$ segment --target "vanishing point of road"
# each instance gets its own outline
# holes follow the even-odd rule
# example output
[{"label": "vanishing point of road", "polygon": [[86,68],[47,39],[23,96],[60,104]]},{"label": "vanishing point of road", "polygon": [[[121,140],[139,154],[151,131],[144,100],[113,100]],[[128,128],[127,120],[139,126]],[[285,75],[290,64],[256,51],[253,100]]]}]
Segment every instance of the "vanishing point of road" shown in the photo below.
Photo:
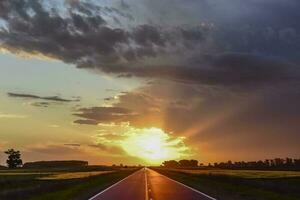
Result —
[{"label": "vanishing point of road", "polygon": [[101,192],[94,196],[88,200],[216,200],[216,199],[194,189],[180,183],[171,179],[152,170],[147,168],[143,168]]}]

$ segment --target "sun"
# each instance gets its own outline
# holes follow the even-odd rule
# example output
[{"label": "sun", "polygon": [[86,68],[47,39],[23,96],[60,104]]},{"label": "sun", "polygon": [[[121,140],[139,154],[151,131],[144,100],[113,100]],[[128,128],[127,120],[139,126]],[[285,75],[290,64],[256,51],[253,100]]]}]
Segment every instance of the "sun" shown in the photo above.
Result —
[{"label": "sun", "polygon": [[141,158],[147,162],[153,164],[160,164],[162,161],[170,159],[176,159],[182,156],[188,149],[183,143],[184,138],[180,137],[175,138],[166,133],[162,130],[158,128],[148,128],[144,129],[134,129],[130,130],[127,134],[127,138],[120,143],[123,148],[129,155]]},{"label": "sun", "polygon": [[143,134],[145,135],[137,136],[136,136],[135,140],[136,144],[142,151],[143,157],[153,160],[162,159],[162,158],[166,158],[168,154],[167,151],[167,150],[164,146],[164,138],[160,136],[162,135],[153,134],[155,135]]}]

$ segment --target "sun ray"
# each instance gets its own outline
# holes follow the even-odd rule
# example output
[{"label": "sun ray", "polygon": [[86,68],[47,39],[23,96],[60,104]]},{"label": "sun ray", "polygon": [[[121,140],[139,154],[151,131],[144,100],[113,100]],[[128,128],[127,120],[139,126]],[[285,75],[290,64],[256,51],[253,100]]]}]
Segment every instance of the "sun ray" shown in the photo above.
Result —
[{"label": "sun ray", "polygon": [[173,137],[166,133],[162,130],[158,128],[146,128],[144,129],[132,129],[125,134],[129,137],[124,140],[120,142],[123,148],[129,155],[137,157],[142,159],[149,163],[154,164],[158,164],[165,160],[172,159],[177,159],[183,156],[187,156],[188,154],[189,148],[184,145],[183,141],[185,137]]}]

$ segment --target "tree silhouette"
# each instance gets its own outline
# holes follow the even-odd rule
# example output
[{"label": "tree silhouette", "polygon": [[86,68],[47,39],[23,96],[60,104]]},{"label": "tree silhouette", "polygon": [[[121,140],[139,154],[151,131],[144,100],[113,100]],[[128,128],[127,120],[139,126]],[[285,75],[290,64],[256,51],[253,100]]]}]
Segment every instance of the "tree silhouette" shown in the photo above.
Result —
[{"label": "tree silhouette", "polygon": [[205,166],[202,163],[198,164],[198,160],[181,160],[177,161],[173,160],[165,161],[162,164],[162,166],[172,168],[197,168],[197,167],[201,168],[205,167],[223,169],[236,169],[257,170],[291,170],[300,171],[300,159],[285,158],[285,159],[280,158],[276,158],[274,159],[270,159],[254,161],[242,161],[234,162],[230,161],[217,163],[217,162],[212,165],[210,162],[209,165]]},{"label": "tree silhouette", "polygon": [[7,161],[6,161],[9,168],[16,168],[22,166],[21,154],[20,151],[16,151],[13,149],[8,149],[8,150],[4,152],[4,153],[8,155],[8,157]]},{"label": "tree silhouette", "polygon": [[179,167],[179,163],[177,161],[173,160],[168,160],[170,161],[165,161],[162,163],[164,167],[171,167],[171,168],[175,167]]},{"label": "tree silhouette", "polygon": [[170,168],[175,167],[198,167],[198,161],[196,160],[181,160],[177,162],[178,161],[172,160],[168,160],[170,161],[165,161],[161,164],[165,167],[172,167]]}]

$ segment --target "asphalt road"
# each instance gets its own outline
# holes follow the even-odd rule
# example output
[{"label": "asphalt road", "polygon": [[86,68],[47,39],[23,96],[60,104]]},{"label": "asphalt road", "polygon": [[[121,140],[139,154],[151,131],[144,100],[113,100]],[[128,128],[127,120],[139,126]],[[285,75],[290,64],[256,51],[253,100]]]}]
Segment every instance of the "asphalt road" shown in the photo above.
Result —
[{"label": "asphalt road", "polygon": [[138,171],[119,182],[110,187],[91,198],[88,200],[215,200],[215,199],[207,195],[182,184],[166,177],[150,169],[145,168]]}]

